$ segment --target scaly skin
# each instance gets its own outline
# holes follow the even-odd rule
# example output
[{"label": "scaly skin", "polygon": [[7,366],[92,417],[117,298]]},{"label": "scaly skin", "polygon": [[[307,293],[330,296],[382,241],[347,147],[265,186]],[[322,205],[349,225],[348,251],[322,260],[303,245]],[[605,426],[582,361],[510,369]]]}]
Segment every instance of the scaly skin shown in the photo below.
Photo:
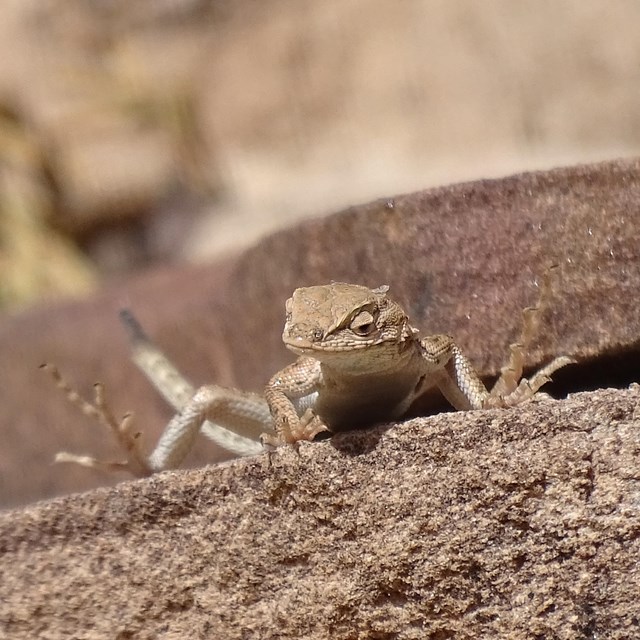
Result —
[{"label": "scaly skin", "polygon": [[102,387],[97,387],[94,405],[83,400],[70,388],[53,367],[49,367],[69,398],[112,430],[127,454],[127,461],[107,464],[90,457],[61,453],[58,461],[74,462],[84,466],[126,470],[139,476],[178,466],[200,431],[223,447],[242,456],[261,452],[263,444],[276,445],[312,439],[323,430],[333,432],[399,419],[422,393],[435,385],[456,410],[463,410],[513,406],[532,398],[553,372],[573,361],[568,357],[558,357],[528,380],[522,377],[525,350],[539,317],[539,307],[524,310],[524,328],[520,342],[511,345],[509,362],[491,391],[487,390],[471,365],[450,336],[442,334],[423,336],[413,327],[401,306],[387,297],[388,286],[373,288],[343,283],[296,289],[286,304],[286,320],[283,336],[284,344],[300,357],[271,378],[265,389],[264,396],[210,385],[195,390],[150,340],[130,313],[122,313],[132,338],[134,361],[178,412],[169,423],[150,456],[143,455],[129,418],[117,423],[105,403]]},{"label": "scaly skin", "polygon": [[[286,304],[287,318],[283,334],[284,345],[300,356],[297,361],[272,377],[265,390],[277,437],[269,442],[294,442],[301,439],[312,439],[319,431],[328,430],[333,432],[368,424],[400,419],[415,400],[429,388],[437,386],[454,408],[462,410],[513,406],[531,398],[553,372],[569,363],[570,358],[558,358],[530,380],[521,380],[524,345],[512,345],[510,362],[490,393],[450,335],[420,336],[401,307],[386,296],[389,287],[383,286],[373,290],[361,286],[343,283],[297,289]],[[530,334],[529,323],[525,323],[525,332]],[[528,310],[529,318],[538,310]]]}]

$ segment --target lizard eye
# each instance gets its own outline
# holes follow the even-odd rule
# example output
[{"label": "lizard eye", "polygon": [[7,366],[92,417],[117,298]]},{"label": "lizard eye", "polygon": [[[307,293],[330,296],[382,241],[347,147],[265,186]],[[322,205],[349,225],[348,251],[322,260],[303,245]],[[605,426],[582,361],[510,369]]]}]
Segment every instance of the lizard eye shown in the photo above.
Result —
[{"label": "lizard eye", "polygon": [[363,311],[358,314],[355,317],[351,322],[350,327],[355,334],[361,336],[367,336],[374,332],[376,328],[375,320],[372,314],[367,311]]}]

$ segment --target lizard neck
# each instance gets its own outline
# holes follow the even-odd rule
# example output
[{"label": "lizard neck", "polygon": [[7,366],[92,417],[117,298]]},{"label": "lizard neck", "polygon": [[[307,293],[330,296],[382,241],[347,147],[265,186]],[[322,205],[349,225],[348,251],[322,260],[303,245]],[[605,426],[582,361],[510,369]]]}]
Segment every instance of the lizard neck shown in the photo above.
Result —
[{"label": "lizard neck", "polygon": [[411,362],[415,359],[416,349],[410,344],[398,348],[398,345],[389,345],[385,348],[376,347],[371,349],[357,350],[347,353],[340,354],[336,357],[320,359],[324,381],[364,378],[371,379],[371,378],[392,376],[411,369]]},{"label": "lizard neck", "polygon": [[386,358],[372,362],[370,358],[365,363],[360,359],[349,366],[344,365],[337,367],[332,363],[321,362],[322,381],[314,409],[332,431],[336,431],[398,418],[404,413],[422,374],[420,356],[414,348],[406,351],[394,358]]}]

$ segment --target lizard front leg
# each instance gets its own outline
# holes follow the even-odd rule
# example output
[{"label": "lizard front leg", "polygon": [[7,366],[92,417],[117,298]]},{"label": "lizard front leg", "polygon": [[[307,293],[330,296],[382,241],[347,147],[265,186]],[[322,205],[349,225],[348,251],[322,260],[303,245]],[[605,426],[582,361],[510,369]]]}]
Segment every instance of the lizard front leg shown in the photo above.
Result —
[{"label": "lizard front leg", "polygon": [[[275,433],[275,438],[269,434],[264,434],[261,439],[263,443],[276,446],[283,443],[292,443],[302,440],[312,440],[319,432],[328,431],[327,427],[313,411],[312,405],[314,394],[318,391],[322,381],[322,374],[319,360],[307,357],[299,357],[297,361],[286,367],[271,378],[265,388],[264,396],[268,404],[273,418]],[[302,410],[302,417],[298,414]]]},{"label": "lizard front leg", "polygon": [[450,335],[434,335],[420,339],[422,357],[425,362],[426,373],[424,379],[429,385],[435,383],[450,404],[456,409],[461,410],[478,409],[483,408],[489,393],[469,361],[462,353]]},{"label": "lizard front leg", "polygon": [[[501,376],[490,392],[486,388],[469,361],[463,354],[450,336],[437,335],[423,338],[420,342],[428,373],[424,379],[436,384],[449,403],[458,410],[506,407],[515,406],[532,398],[545,383],[549,381],[552,373],[574,361],[566,356],[557,358],[534,374],[530,379],[520,377],[522,371],[520,361],[523,357],[524,349],[521,344],[511,345],[510,364],[503,368]],[[514,367],[514,357],[517,361]]]},{"label": "lizard front leg", "polygon": [[420,342],[430,382],[435,382],[443,394],[452,405],[459,410],[514,406],[532,398],[544,384],[550,380],[553,373],[568,364],[575,362],[572,358],[564,356],[558,357],[538,371],[530,379],[522,377],[527,348],[531,341],[539,323],[541,311],[550,289],[550,276],[555,267],[551,267],[545,272],[539,300],[535,307],[526,308],[523,312],[523,327],[519,341],[510,345],[510,354],[508,363],[501,369],[501,374],[489,393],[469,361],[462,353],[450,336],[438,335],[423,338]]}]

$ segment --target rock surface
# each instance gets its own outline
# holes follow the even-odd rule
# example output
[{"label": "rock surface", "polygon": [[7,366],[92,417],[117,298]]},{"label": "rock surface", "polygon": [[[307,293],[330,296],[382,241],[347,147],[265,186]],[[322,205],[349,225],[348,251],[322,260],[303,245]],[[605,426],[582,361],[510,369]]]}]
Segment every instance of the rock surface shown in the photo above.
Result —
[{"label": "rock surface", "polygon": [[640,348],[640,316],[637,305],[640,288],[640,160],[624,160],[455,185],[381,200],[352,208],[324,220],[304,224],[269,237],[242,256],[234,274],[235,291],[227,316],[237,334],[261,338],[237,343],[237,375],[249,385],[262,384],[262,372],[253,365],[254,361],[285,363],[279,331],[264,331],[264,327],[277,327],[282,323],[283,304],[262,305],[260,314],[246,312],[256,300],[285,300],[294,288],[335,280],[375,286],[390,284],[390,293],[405,306],[415,326],[429,333],[451,333],[483,374],[495,374],[504,363],[507,345],[519,336],[522,309],[537,302],[539,292],[536,286],[549,265],[560,265],[529,365],[534,366],[560,353],[583,359]]},{"label": "rock surface", "polygon": [[640,386],[629,389],[576,394],[563,401],[534,402],[512,410],[444,414],[357,433],[343,434],[328,442],[308,444],[200,470],[166,473],[146,479],[0,514],[0,634],[8,638],[318,638],[393,638],[626,639],[640,635],[640,466]]},{"label": "rock surface", "polygon": [[[539,292],[534,283],[552,262],[561,266],[529,363],[531,367],[560,354],[571,355],[582,362],[554,376],[565,391],[620,385],[639,380],[640,324],[637,295],[640,290],[640,160],[623,160],[427,190],[365,205],[276,234],[239,258],[208,266],[158,271],[109,289],[87,301],[61,303],[0,319],[0,361],[12,364],[0,368],[0,392],[4,397],[0,422],[4,445],[0,452],[0,504],[11,505],[113,482],[112,478],[68,466],[49,466],[56,452],[63,449],[110,458],[118,454],[108,436],[67,403],[37,368],[44,361],[55,362],[87,397],[95,380],[104,382],[117,414],[133,410],[150,447],[171,413],[128,360],[125,337],[117,320],[118,307],[130,306],[151,335],[196,384],[215,383],[260,391],[269,376],[292,358],[280,343],[285,300],[297,286],[342,280],[371,285],[390,284],[392,293],[409,311],[414,325],[429,333],[450,332],[483,376],[491,376],[505,361],[508,344],[519,335],[522,308],[535,303]],[[190,459],[191,465],[219,459],[222,454],[202,439],[202,451]]]}]

